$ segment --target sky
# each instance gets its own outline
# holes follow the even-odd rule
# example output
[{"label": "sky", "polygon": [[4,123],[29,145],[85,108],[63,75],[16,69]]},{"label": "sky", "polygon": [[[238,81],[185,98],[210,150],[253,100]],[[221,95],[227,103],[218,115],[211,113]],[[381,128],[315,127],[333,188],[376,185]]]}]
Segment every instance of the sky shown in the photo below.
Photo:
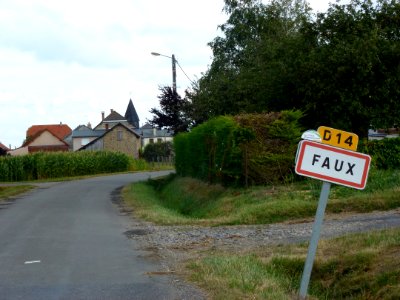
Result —
[{"label": "sky", "polygon": [[[173,54],[184,72],[177,66],[177,91],[183,98],[185,90],[191,86],[190,80],[195,81],[205,73],[212,61],[212,53],[208,43],[221,34],[217,26],[225,23],[227,16],[222,11],[224,0],[171,0],[167,1],[131,0],[98,1],[90,0],[0,0],[0,142],[13,149],[22,145],[28,128],[33,125],[66,123],[72,129],[82,124],[96,126],[101,120],[101,111],[107,116],[112,108],[123,116],[131,98],[140,119],[140,125],[151,119],[150,108],[159,107],[160,86],[172,86],[172,61],[169,57]],[[312,0],[310,3],[314,11],[326,11],[329,1]],[[157,52],[166,56],[153,56],[150,52]]]}]

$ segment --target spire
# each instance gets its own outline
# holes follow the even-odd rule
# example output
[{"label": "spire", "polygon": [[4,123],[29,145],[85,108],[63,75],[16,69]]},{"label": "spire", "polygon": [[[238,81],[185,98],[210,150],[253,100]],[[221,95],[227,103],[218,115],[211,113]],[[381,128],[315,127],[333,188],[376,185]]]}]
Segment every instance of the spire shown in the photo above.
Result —
[{"label": "spire", "polygon": [[139,128],[139,118],[136,111],[134,106],[132,100],[130,99],[125,115],[125,117],[130,124],[136,128]]}]

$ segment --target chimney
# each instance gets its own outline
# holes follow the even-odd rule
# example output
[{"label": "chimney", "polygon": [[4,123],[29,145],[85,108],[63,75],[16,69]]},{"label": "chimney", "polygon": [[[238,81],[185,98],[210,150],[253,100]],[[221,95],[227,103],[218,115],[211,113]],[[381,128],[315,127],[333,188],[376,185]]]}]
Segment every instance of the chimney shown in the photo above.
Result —
[{"label": "chimney", "polygon": [[104,120],[104,116],[105,112],[103,110],[101,113],[102,118],[102,122]]},{"label": "chimney", "polygon": [[115,111],[112,109],[110,109],[110,113],[113,113]]}]

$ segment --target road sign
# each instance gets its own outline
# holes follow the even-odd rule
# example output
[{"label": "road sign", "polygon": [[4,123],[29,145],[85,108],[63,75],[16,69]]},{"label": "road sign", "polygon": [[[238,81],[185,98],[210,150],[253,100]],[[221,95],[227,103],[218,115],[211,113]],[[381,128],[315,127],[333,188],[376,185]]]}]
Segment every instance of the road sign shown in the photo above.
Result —
[{"label": "road sign", "polygon": [[327,144],[338,147],[355,151],[357,150],[358,143],[359,139],[357,135],[353,133],[348,132],[327,127],[323,126],[320,126],[317,130],[321,137],[321,142],[325,144]]},{"label": "road sign", "polygon": [[369,155],[343,149],[311,141],[304,140],[300,142],[297,155],[295,171],[297,174],[325,181],[358,189],[364,189],[366,184],[370,163],[371,159]]}]

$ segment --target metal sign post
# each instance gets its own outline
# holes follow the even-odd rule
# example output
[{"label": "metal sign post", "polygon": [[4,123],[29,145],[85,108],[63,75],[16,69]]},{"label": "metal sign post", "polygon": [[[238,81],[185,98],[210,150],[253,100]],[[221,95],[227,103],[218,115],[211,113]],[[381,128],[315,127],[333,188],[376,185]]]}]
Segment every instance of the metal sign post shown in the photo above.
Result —
[{"label": "metal sign post", "polygon": [[318,204],[315,220],[312,229],[312,234],[301,280],[299,295],[302,300],[306,298],[312,270],[322,226],[324,215],[328,200],[331,184],[332,183],[338,184],[358,189],[363,189],[365,188],[368,175],[371,157],[365,154],[355,152],[358,142],[358,136],[352,133],[321,126],[316,133],[313,129],[302,134],[303,139],[299,144],[295,160],[295,172],[299,175],[306,176],[311,178],[323,180],[323,183]]},{"label": "metal sign post", "polygon": [[312,270],[313,264],[315,257],[319,239],[322,225],[325,211],[328,200],[331,184],[324,181],[322,187],[319,200],[315,219],[312,230],[312,234],[310,242],[307,256],[302,276],[299,296],[300,294],[301,299],[305,299],[307,292]]}]

